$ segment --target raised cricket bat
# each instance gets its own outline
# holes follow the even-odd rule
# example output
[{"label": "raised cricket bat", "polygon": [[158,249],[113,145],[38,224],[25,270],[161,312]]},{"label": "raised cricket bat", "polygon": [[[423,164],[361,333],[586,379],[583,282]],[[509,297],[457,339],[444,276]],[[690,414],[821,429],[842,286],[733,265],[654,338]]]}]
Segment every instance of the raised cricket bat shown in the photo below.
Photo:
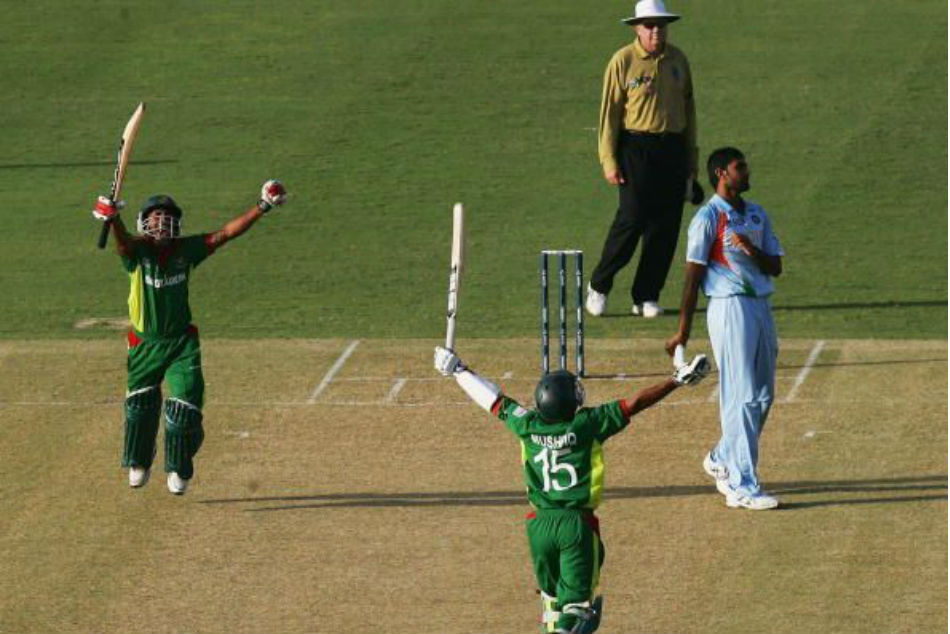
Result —
[{"label": "raised cricket bat", "polygon": [[456,323],[461,274],[463,268],[464,258],[464,207],[462,203],[456,203],[453,208],[453,233],[448,295],[447,323],[445,347],[450,350],[454,350]]},{"label": "raised cricket bat", "polygon": [[[123,182],[130,158],[132,149],[145,111],[145,103],[140,101],[125,127],[120,140],[117,153],[117,160],[110,192],[110,197],[113,201],[118,202]],[[98,242],[98,248],[103,249],[107,243],[111,220],[103,223]]]}]

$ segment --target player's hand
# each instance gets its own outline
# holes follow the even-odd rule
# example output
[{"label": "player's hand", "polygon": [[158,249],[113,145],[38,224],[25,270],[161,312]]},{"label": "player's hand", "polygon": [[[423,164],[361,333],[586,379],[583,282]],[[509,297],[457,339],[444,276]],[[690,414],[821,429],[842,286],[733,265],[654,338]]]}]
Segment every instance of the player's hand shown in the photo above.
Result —
[{"label": "player's hand", "polygon": [[617,186],[623,184],[626,182],[621,171],[618,169],[605,169],[604,173],[604,177],[607,182],[611,185]]},{"label": "player's hand", "polygon": [[700,382],[711,371],[711,365],[704,354],[698,354],[690,362],[680,367],[675,370],[672,377],[675,383],[679,385],[694,385]]},{"label": "player's hand", "polygon": [[698,205],[702,203],[705,197],[705,194],[703,189],[699,182],[693,177],[689,177],[687,181],[684,199],[694,205]]},{"label": "player's hand", "polygon": [[679,332],[667,340],[664,345],[665,350],[669,356],[673,357],[677,346],[686,346],[688,341],[688,337]]},{"label": "player's hand", "polygon": [[280,181],[271,179],[265,182],[262,187],[260,200],[258,206],[261,210],[265,214],[273,208],[279,206],[285,202],[287,197],[286,189]]},{"label": "player's hand", "polygon": [[107,222],[113,221],[117,217],[120,210],[125,207],[125,202],[121,201],[115,202],[107,196],[99,196],[92,212],[93,216],[100,221]]},{"label": "player's hand", "polygon": [[464,370],[465,366],[457,355],[452,351],[441,346],[436,346],[434,354],[434,366],[437,371],[444,376],[450,376]]},{"label": "player's hand", "polygon": [[754,250],[755,248],[748,236],[734,232],[730,232],[729,237],[729,242],[731,246],[738,249],[748,256],[754,257]]}]

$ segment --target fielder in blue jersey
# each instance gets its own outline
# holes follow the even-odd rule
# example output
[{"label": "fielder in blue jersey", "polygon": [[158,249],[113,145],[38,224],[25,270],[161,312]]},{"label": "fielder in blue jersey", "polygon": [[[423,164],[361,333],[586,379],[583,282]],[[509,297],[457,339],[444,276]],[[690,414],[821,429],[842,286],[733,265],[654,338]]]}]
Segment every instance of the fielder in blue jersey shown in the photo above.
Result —
[{"label": "fielder in blue jersey", "polygon": [[781,274],[783,251],[764,208],[740,197],[749,187],[749,169],[743,154],[735,148],[727,147],[713,151],[706,163],[709,179],[716,192],[694,217],[688,229],[686,280],[681,306],[678,332],[666,342],[667,353],[672,354],[678,344],[685,345],[689,338],[700,286],[707,297],[707,327],[720,375],[719,391],[721,439],[703,460],[704,471],[716,480],[717,490],[725,496],[727,507],[757,510],[777,508],[779,501],[762,490],[757,473],[759,439],[773,401],[778,344],[769,301],[773,288],[772,278]]}]

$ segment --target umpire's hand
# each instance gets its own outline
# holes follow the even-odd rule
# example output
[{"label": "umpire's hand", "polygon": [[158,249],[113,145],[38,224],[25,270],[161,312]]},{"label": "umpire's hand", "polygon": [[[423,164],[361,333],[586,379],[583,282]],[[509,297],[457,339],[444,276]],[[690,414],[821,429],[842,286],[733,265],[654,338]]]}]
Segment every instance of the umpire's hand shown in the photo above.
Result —
[{"label": "umpire's hand", "polygon": [[618,169],[605,169],[604,174],[605,180],[610,184],[616,186],[623,184],[626,182],[621,171]]}]

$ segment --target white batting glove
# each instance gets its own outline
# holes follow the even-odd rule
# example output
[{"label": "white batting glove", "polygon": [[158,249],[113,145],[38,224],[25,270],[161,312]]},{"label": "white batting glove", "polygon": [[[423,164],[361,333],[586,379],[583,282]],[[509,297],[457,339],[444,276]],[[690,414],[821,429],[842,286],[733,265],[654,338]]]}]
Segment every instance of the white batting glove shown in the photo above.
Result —
[{"label": "white batting glove", "polygon": [[265,182],[262,187],[261,196],[257,206],[261,209],[262,213],[266,213],[274,207],[281,205],[286,201],[287,195],[286,189],[280,181],[272,179]]},{"label": "white batting glove", "polygon": [[125,201],[121,201],[115,202],[107,196],[99,196],[92,212],[93,216],[97,219],[104,222],[112,221],[118,216],[118,212],[125,207]]},{"label": "white batting glove", "polygon": [[675,370],[672,377],[675,383],[679,385],[694,385],[699,383],[711,371],[711,365],[704,354],[698,354],[690,362],[679,367]]},{"label": "white batting glove", "polygon": [[441,346],[436,346],[434,354],[434,366],[437,371],[444,376],[451,376],[466,369],[466,366],[462,363],[461,359],[450,350]]}]

